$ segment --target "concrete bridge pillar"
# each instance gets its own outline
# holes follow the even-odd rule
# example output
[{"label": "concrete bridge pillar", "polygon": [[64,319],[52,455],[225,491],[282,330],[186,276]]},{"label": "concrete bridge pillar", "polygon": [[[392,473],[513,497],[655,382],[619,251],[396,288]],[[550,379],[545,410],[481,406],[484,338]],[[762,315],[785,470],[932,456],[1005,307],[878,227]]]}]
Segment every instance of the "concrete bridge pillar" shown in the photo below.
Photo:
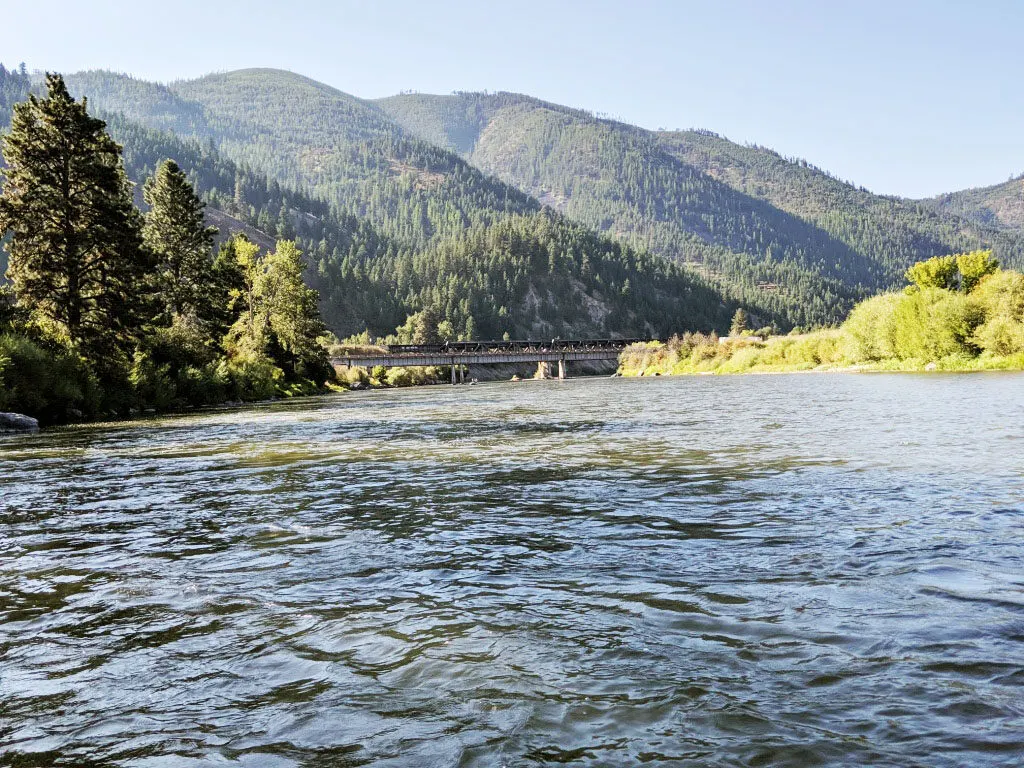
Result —
[{"label": "concrete bridge pillar", "polygon": [[451,362],[451,383],[454,387],[457,383],[456,379],[456,375],[457,375],[455,362],[454,357]]},{"label": "concrete bridge pillar", "polygon": [[558,370],[558,378],[563,381],[566,377],[566,362],[564,356],[559,359]]}]

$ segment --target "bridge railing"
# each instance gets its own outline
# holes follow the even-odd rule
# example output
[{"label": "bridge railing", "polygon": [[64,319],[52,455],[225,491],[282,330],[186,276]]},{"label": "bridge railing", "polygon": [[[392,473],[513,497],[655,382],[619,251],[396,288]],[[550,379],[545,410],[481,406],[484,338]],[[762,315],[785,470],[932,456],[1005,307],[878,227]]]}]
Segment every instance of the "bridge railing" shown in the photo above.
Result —
[{"label": "bridge railing", "polygon": [[455,356],[469,354],[496,354],[522,352],[541,352],[546,353],[564,351],[568,352],[621,350],[635,343],[645,343],[652,340],[632,338],[630,339],[574,339],[487,341],[466,341],[431,344],[394,344],[385,346],[386,354],[396,356],[430,354],[442,354]]}]

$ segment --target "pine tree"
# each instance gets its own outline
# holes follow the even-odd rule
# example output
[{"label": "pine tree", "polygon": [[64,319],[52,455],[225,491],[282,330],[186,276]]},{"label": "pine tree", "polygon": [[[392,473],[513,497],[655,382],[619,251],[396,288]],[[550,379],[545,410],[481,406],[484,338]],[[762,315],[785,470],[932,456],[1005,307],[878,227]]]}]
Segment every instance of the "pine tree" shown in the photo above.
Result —
[{"label": "pine tree", "polygon": [[173,160],[165,160],[146,182],[144,188],[144,200],[150,207],[144,218],[143,236],[146,244],[158,260],[158,286],[165,310],[165,320],[172,323],[180,319],[192,325],[209,328],[215,320],[218,300],[213,272],[212,246],[216,229],[205,225],[203,206],[185,175]]},{"label": "pine tree", "polygon": [[86,101],[74,102],[59,75],[47,75],[48,97],[41,99],[33,95],[15,107],[10,132],[4,141],[5,181],[0,199],[0,231],[10,230],[8,273],[19,305],[28,311],[30,320],[47,337],[75,346],[95,364],[101,373],[108,373],[112,364],[125,361],[152,312],[147,287],[151,261],[142,244],[141,223],[121,161],[121,149],[106,132],[104,122],[89,115]]}]

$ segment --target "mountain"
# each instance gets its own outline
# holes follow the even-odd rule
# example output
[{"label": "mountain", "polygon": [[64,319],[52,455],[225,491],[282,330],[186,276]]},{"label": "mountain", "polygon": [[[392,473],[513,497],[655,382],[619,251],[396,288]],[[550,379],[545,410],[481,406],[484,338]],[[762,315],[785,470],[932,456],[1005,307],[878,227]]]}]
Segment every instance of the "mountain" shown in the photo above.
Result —
[{"label": "mountain", "polygon": [[[640,332],[644,329],[725,326],[729,311],[742,303],[759,322],[784,328],[836,324],[859,298],[900,285],[907,265],[931,255],[991,246],[1004,264],[1022,264],[1024,233],[968,209],[876,195],[762,147],[738,145],[707,131],[653,132],[519,94],[406,94],[370,102],[290,72],[253,68],[162,85],[108,72],[69,75],[68,87],[123,124],[187,142],[201,156],[229,164],[267,194],[239,193],[225,177],[200,188],[211,204],[211,216],[224,215],[261,230],[301,235],[307,215],[344,235],[338,242],[308,239],[310,265],[335,328],[381,327],[429,305],[439,305],[454,327],[491,333]],[[514,279],[481,273],[478,262],[492,263],[488,230],[499,227],[516,245]],[[356,306],[350,279],[375,300]]]},{"label": "mountain", "polygon": [[1016,231],[1024,231],[1024,174],[1001,184],[951,193],[920,201],[922,205],[941,213],[953,214],[985,226]]},{"label": "mountain", "polygon": [[923,203],[879,196],[836,179],[802,161],[788,160],[764,148],[740,146],[707,131],[652,132],[518,94],[457,93],[450,96],[404,94],[375,102],[411,132],[459,152],[474,165],[536,196],[539,200],[606,233],[689,266],[753,309],[785,316],[792,324],[819,324],[836,321],[858,297],[897,285],[909,263],[941,253],[993,245],[1004,262],[1018,265],[1024,252],[1024,238]]},{"label": "mountain", "polygon": [[378,107],[308,78],[279,70],[253,69],[214,75],[164,86],[102,71],[67,75],[68,88],[77,95],[87,95],[96,108],[106,113],[119,113],[139,124],[212,143],[226,157],[245,164],[294,189],[303,190],[346,213],[367,219],[384,233],[419,246],[436,236],[454,236],[468,226],[492,223],[507,215],[537,212],[541,206],[531,197],[478,171],[456,155],[407,133]]},{"label": "mountain", "polygon": [[1006,263],[1020,265],[1024,260],[1024,239],[1018,234],[960,214],[955,210],[942,211],[927,202],[873,194],[867,190],[836,178],[803,160],[784,158],[776,152],[759,146],[742,146],[707,131],[658,133],[659,140],[668,151],[722,182],[815,224],[858,251],[868,254],[889,274],[899,279],[909,263],[939,254],[991,246]]},{"label": "mountain", "polygon": [[[282,97],[277,109],[216,111],[165,86],[110,73],[91,72],[67,77],[70,88],[89,98],[90,109],[103,114],[114,137],[123,144],[128,175],[138,184],[167,156],[184,168],[207,204],[207,219],[225,231],[242,231],[266,247],[278,237],[298,239],[308,259],[307,281],[321,292],[321,310],[330,328],[342,336],[368,329],[375,335],[389,334],[410,315],[430,307],[462,336],[664,335],[680,329],[723,329],[735,307],[676,267],[598,235],[542,208],[537,201],[479,172],[449,152],[409,138],[378,109],[299,77],[270,72],[270,83],[286,82],[319,93],[331,118],[320,127],[290,115],[313,97],[304,90],[294,103]],[[315,139],[332,173],[282,160],[306,154]],[[405,162],[441,158],[431,166],[392,168],[396,153]],[[246,87],[207,78],[192,90]],[[13,103],[27,96],[27,77],[2,109],[0,121]],[[417,184],[419,173],[441,174],[440,168],[451,172],[436,184]],[[273,148],[275,161],[262,168],[266,148]],[[344,198],[334,196],[335,184],[348,190]],[[406,226],[413,215],[423,226]]]}]

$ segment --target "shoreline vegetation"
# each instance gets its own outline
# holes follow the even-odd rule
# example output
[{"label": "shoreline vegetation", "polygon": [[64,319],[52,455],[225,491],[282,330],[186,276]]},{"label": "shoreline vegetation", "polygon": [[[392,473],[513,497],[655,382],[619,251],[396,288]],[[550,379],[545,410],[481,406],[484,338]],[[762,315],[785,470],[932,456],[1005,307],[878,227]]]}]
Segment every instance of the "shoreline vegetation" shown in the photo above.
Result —
[{"label": "shoreline vegetation", "polygon": [[742,326],[745,319],[738,313],[729,337],[691,333],[673,337],[666,343],[652,342],[633,345],[621,354],[619,374],[626,377],[661,375],[766,373],[825,371],[868,372],[917,372],[1024,371],[1024,274],[999,268],[989,250],[938,257],[914,264],[906,273],[910,285],[902,292],[881,294],[857,304],[841,327],[807,333],[765,337],[750,333]]},{"label": "shoreline vegetation", "polygon": [[105,123],[89,114],[86,102],[72,100],[60,75],[47,75],[47,95],[15,104],[10,130],[3,138],[3,188],[0,197],[0,233],[4,233],[9,285],[0,286],[0,410],[25,414],[45,425],[124,418],[147,413],[189,410],[194,407],[324,392],[335,377],[326,355],[327,330],[319,315],[317,292],[305,285],[303,255],[294,240],[279,238],[273,248],[262,249],[243,235],[234,234],[215,249],[217,230],[205,222],[204,207],[186,173],[172,159],[163,160],[139,191],[126,178],[121,147],[109,136]]}]

